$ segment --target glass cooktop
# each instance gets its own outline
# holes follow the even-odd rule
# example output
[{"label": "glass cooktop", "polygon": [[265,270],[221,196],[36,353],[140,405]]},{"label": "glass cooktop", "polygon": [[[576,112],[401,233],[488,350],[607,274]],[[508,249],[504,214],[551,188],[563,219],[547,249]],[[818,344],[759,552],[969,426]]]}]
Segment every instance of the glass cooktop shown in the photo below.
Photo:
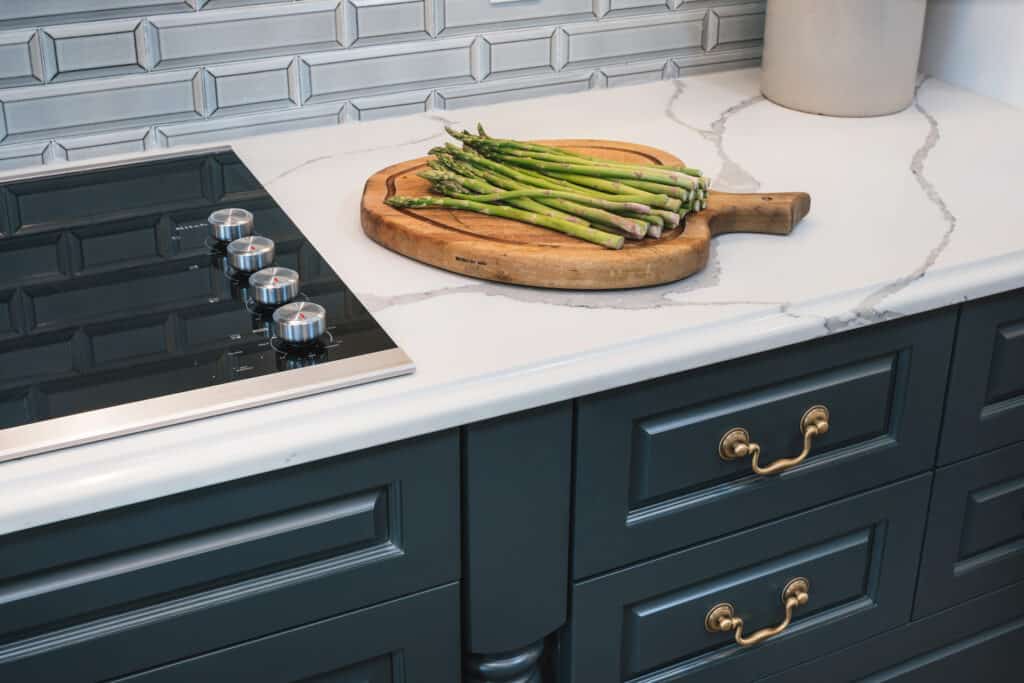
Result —
[{"label": "glass cooktop", "polygon": [[0,460],[308,394],[413,371],[413,365],[234,153],[221,149],[129,164],[0,180]]}]

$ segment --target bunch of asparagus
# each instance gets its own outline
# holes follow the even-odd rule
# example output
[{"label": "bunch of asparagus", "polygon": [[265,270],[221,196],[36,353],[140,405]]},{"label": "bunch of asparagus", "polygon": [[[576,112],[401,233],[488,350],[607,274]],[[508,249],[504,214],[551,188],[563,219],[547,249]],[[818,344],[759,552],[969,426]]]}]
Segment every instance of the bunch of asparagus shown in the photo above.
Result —
[{"label": "bunch of asparagus", "polygon": [[429,169],[418,175],[429,181],[436,196],[415,197],[393,196],[386,201],[395,207],[460,209],[511,219],[561,232],[612,249],[621,249],[625,239],[661,238],[663,231],[678,227],[689,213],[706,207],[709,179],[696,169],[683,166],[659,166],[615,162],[557,147],[490,137],[479,124],[477,134],[445,128],[462,146],[450,143],[433,149]]}]

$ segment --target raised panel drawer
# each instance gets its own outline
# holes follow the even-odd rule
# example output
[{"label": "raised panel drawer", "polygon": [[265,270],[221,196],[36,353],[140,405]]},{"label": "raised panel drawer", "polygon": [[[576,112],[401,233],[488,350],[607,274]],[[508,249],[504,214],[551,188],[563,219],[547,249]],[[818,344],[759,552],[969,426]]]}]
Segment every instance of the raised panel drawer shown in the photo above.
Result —
[{"label": "raised panel drawer", "polygon": [[310,624],[116,680],[125,683],[223,683],[227,681],[244,681],[248,683],[437,683],[458,681],[460,664],[459,629],[459,592],[457,584],[449,584],[425,592]]},{"label": "raised panel drawer", "polygon": [[[661,683],[671,681],[751,681],[902,624],[909,618],[931,475],[925,474],[654,560],[575,584],[569,639],[572,683]],[[794,610],[792,623],[785,630],[756,645],[740,648],[731,633],[708,632],[705,623],[706,616],[717,604],[730,603],[745,625],[745,634],[780,623],[784,612],[782,594],[791,580],[802,577],[809,581],[808,602]]]},{"label": "raised panel drawer", "polygon": [[1024,289],[965,304],[959,322],[955,352],[952,363],[947,405],[938,463],[945,464],[1018,441],[1024,441]]},{"label": "raised panel drawer", "polygon": [[[53,673],[72,666],[83,680],[105,679],[221,647],[458,579],[460,562],[458,441],[456,432],[447,432],[143,503],[0,538],[0,680],[59,680]],[[118,657],[98,656],[116,650]]]},{"label": "raised panel drawer", "polygon": [[[1024,632],[1024,583],[1018,583],[967,602],[922,620],[918,620],[855,644],[842,650],[791,668],[765,679],[761,683],[843,683],[853,681],[929,681],[977,683],[1018,681],[1018,673],[1024,666],[1024,650],[1020,639]],[[995,644],[1009,641],[1017,640],[1010,649]],[[965,662],[970,662],[969,669],[960,668]]]},{"label": "raised panel drawer", "polygon": [[920,618],[960,602],[1024,579],[1024,444],[1015,444],[972,459],[939,469],[936,473],[930,513],[922,558],[921,574],[914,616]]},{"label": "raised panel drawer", "polygon": [[[582,578],[684,547],[928,469],[934,460],[954,319],[952,310],[933,314],[781,350],[585,398],[578,401],[574,577]],[[726,461],[720,454],[720,442],[733,428],[743,428],[761,449],[763,465],[800,454],[805,442],[801,422],[806,410],[821,405],[829,409],[829,431],[811,438],[808,458],[778,475],[755,474],[750,456]]]}]

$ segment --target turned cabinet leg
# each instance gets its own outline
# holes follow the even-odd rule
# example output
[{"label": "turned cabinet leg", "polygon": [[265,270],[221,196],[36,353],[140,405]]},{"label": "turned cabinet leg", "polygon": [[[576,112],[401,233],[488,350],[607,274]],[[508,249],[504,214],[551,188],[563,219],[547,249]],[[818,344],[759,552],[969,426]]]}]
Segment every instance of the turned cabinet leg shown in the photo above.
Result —
[{"label": "turned cabinet leg", "polygon": [[544,640],[520,649],[503,653],[482,655],[478,654],[471,654],[466,657],[464,664],[464,683],[542,683],[540,664],[541,657],[544,651]]}]

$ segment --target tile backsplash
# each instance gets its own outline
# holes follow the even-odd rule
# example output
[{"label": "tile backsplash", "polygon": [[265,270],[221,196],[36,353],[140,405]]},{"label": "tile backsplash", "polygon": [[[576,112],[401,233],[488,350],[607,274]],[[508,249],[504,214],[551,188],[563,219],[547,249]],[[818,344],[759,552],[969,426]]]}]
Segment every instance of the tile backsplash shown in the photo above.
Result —
[{"label": "tile backsplash", "polygon": [[687,70],[751,65],[760,59],[766,2],[729,0],[1,0],[0,9],[0,169],[217,140],[293,128],[324,125],[671,78]]}]

